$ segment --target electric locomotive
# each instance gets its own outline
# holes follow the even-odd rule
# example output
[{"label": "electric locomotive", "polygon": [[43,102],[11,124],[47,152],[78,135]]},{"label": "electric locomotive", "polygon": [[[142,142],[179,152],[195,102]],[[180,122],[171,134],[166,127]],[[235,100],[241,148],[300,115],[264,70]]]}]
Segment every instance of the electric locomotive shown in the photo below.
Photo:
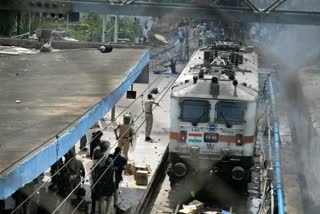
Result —
[{"label": "electric locomotive", "polygon": [[246,190],[251,177],[251,168],[253,164],[257,116],[258,80],[258,63],[257,54],[253,52],[251,48],[245,48],[233,42],[218,42],[213,45],[199,49],[194,53],[172,88],[171,99],[171,119],[169,153],[170,162],[168,172],[171,186],[185,177],[200,178],[207,176],[218,176],[228,183],[237,185]]}]

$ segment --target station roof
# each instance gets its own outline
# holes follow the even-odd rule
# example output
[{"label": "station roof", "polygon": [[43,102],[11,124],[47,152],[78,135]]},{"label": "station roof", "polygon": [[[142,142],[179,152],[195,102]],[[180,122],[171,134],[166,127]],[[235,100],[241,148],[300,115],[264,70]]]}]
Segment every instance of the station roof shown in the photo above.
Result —
[{"label": "station roof", "polygon": [[32,180],[46,170],[69,150],[84,134],[90,128],[112,108],[135,80],[149,60],[149,51],[145,49],[115,49],[110,53],[103,53],[95,49],[85,49],[83,50],[74,50],[18,56],[10,56],[0,57],[0,122],[0,199],[7,198],[19,188]]}]

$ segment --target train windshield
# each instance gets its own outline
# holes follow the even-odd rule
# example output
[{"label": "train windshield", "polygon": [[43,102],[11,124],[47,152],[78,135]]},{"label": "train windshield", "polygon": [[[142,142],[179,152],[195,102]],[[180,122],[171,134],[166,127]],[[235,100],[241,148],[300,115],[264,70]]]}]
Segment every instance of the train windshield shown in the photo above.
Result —
[{"label": "train windshield", "polygon": [[229,123],[234,124],[243,123],[244,119],[244,114],[245,106],[243,103],[229,102],[221,102],[218,104],[217,119],[218,121],[224,123]]},{"label": "train windshield", "polygon": [[205,101],[200,101],[188,100],[184,100],[182,106],[182,115],[181,119],[185,122],[200,123],[208,122],[209,118],[209,103]]}]

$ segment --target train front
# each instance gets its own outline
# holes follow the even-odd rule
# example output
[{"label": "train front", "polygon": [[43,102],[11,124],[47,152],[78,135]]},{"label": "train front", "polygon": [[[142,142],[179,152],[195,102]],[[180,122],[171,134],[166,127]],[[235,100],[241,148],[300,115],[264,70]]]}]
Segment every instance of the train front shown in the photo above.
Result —
[{"label": "train front", "polygon": [[[212,67],[197,72],[195,68],[190,70],[190,66],[188,67],[190,76],[181,74],[180,83],[173,88],[171,99],[171,124],[169,149],[170,165],[168,173],[172,185],[183,178],[190,177],[193,179],[200,179],[218,177],[227,183],[238,186],[243,190],[246,190],[251,178],[251,168],[253,165],[253,159],[255,144],[257,101],[258,93],[241,80],[252,81],[258,81],[254,73],[240,73],[234,76],[239,80],[233,79],[232,81],[227,75],[223,75],[221,69]],[[197,53],[202,57],[202,52]],[[195,58],[200,59],[196,55]]]}]

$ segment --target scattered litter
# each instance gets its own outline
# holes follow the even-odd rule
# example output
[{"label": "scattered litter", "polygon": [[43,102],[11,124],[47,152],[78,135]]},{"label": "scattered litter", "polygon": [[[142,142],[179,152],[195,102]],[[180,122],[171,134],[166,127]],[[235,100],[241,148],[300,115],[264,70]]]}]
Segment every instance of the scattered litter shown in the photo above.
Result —
[{"label": "scattered litter", "polygon": [[126,168],[124,172],[126,176],[127,175],[133,175],[135,172],[135,162],[133,161],[129,161]]},{"label": "scattered litter", "polygon": [[201,202],[197,200],[194,200],[187,205],[183,205],[183,209],[179,210],[178,214],[195,214],[200,212],[204,207],[204,203]]}]

